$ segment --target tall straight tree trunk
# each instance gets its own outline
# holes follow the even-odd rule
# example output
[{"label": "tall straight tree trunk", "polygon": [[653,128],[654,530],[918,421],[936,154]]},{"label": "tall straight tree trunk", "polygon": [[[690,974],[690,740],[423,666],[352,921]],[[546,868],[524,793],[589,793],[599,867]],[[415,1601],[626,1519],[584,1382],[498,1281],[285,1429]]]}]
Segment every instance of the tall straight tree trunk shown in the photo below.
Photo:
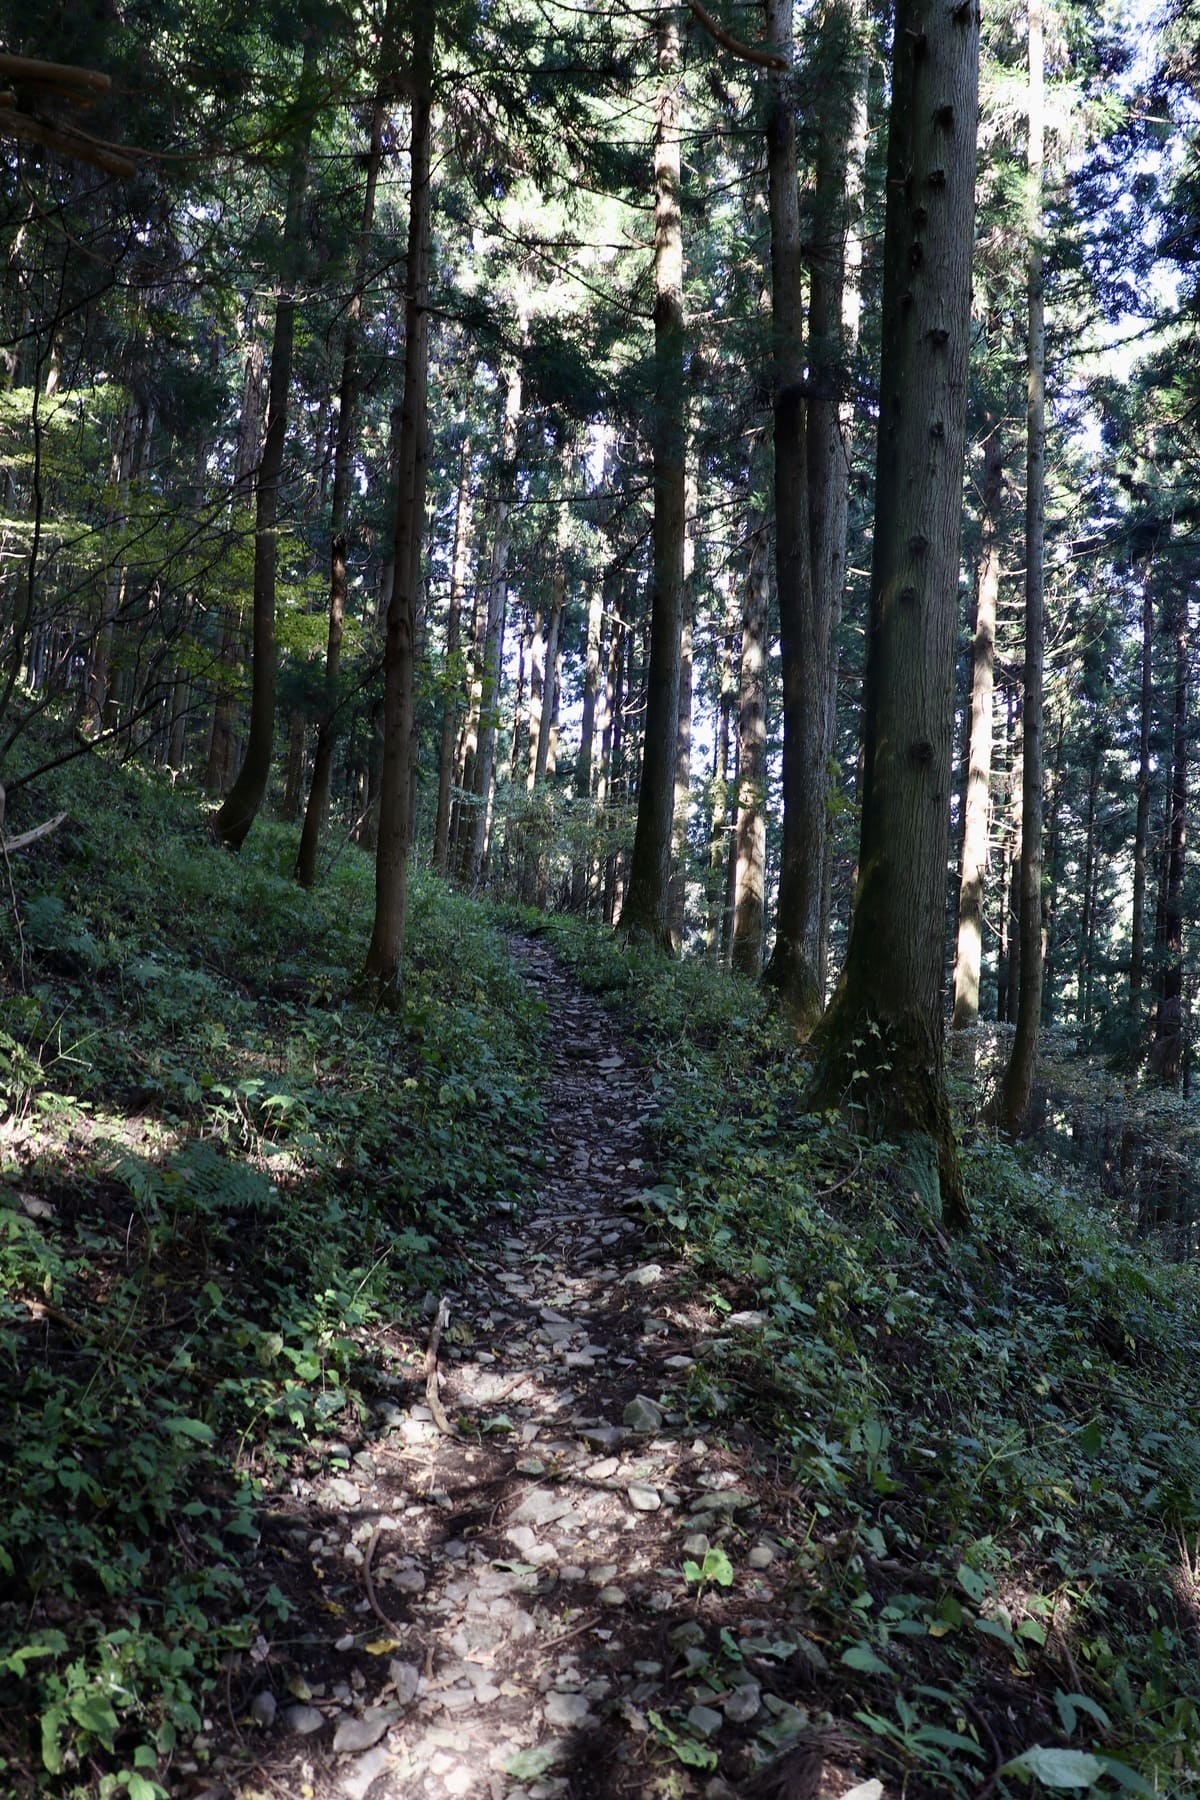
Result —
[{"label": "tall straight tree trunk", "polygon": [[[487,539],[484,535],[476,557],[476,577],[466,674],[466,708],[457,748],[455,766],[457,791],[453,803],[450,836],[451,865],[460,880],[465,880],[469,871],[470,844],[473,831],[473,788],[479,743],[490,587],[490,579],[483,574],[488,565],[485,551]],[[484,531],[494,512],[494,496],[490,491],[484,506]]]},{"label": "tall straight tree trunk", "polygon": [[1032,1098],[1041,1015],[1044,966],[1042,900],[1044,781],[1043,716],[1044,637],[1045,345],[1043,186],[1044,134],[1044,38],[1042,0],[1028,0],[1029,115],[1027,161],[1028,195],[1028,280],[1025,640],[1022,719],[1022,835],[1020,856],[1019,987],[1015,1035],[1003,1085],[1000,1114],[1004,1129],[1012,1136],[1026,1128]]},{"label": "tall straight tree trunk", "polygon": [[689,859],[688,848],[691,793],[692,728],[694,693],[694,613],[695,521],[698,502],[698,487],[695,459],[690,457],[686,478],[685,503],[685,536],[677,732],[675,748],[671,875],[670,880],[669,925],[673,949],[680,954],[686,939],[686,906]]},{"label": "tall straight tree trunk", "polygon": [[[229,785],[233,730],[233,675],[242,626],[241,606],[221,608],[216,661],[217,679],[202,787],[208,792],[223,794]],[[257,337],[255,320],[249,322],[250,340],[244,361],[242,402],[240,411],[231,520],[238,531],[248,515],[261,448],[261,418],[264,351]]]},{"label": "tall straight tree trunk", "polygon": [[490,812],[495,768],[504,638],[508,604],[508,557],[511,544],[511,515],[518,432],[522,403],[522,375],[519,363],[513,363],[507,372],[501,438],[501,471],[494,508],[491,562],[478,729],[472,788],[474,805],[467,842],[464,872],[469,885],[476,888],[482,879],[488,848]]},{"label": "tall straight tree trunk", "polygon": [[970,314],[980,19],[972,3],[948,9],[932,0],[899,0],[895,18],[884,251],[875,512],[864,711],[864,773],[858,885],[846,962],[835,996],[814,1037],[818,1058],[808,1104],[820,1108],[851,1104],[874,1133],[906,1139],[908,1177],[926,1204],[955,1224],[967,1218],[944,1074],[942,1001],[960,527]]},{"label": "tall straight tree trunk", "polygon": [[722,917],[725,900],[725,871],[728,858],[728,836],[730,787],[729,774],[730,739],[734,705],[733,657],[736,628],[736,615],[732,586],[726,596],[726,610],[720,668],[719,698],[714,733],[714,763],[710,794],[709,857],[705,946],[707,956],[718,963],[722,953]]},{"label": "tall straight tree trunk", "polygon": [[366,284],[386,109],[381,99],[376,98],[372,111],[363,201],[353,281],[345,318],[330,515],[331,571],[324,692],[311,782],[295,869],[296,880],[307,889],[314,884],[318,845],[328,810],[335,741],[335,715],[347,589],[347,523],[356,432],[362,304]]},{"label": "tall straight tree trunk", "polygon": [[541,708],[532,771],[532,787],[534,792],[545,783],[549,766],[551,742],[554,731],[558,698],[557,680],[559,667],[561,627],[565,602],[565,572],[561,560],[557,563],[552,579],[552,599],[543,648]]},{"label": "tall straight tree trunk", "polygon": [[[826,648],[820,777],[823,804],[837,743],[838,637],[846,575],[849,485],[855,410],[850,375],[859,339],[869,60],[862,0],[830,0],[822,17],[820,64],[823,85],[817,103],[819,129],[814,202],[814,241],[811,256],[809,324],[809,373],[815,391],[808,407],[807,464],[814,621]],[[822,1004],[826,986],[833,844],[828,807],[823,805],[822,873],[816,942],[807,948]]]},{"label": "tall straight tree trunk", "polygon": [[735,893],[731,945],[731,966],[739,973],[756,979],[761,971],[765,922],[766,844],[765,792],[766,782],[766,680],[769,588],[764,525],[762,521],[754,536],[744,593],[739,702]]},{"label": "tall straight tree trunk", "polygon": [[256,487],[251,694],[249,730],[241,768],[213,823],[213,835],[222,846],[239,851],[260,809],[267,790],[273,752],[276,663],[275,620],[278,507],[287,425],[296,311],[295,291],[304,257],[304,202],[314,115],[311,87],[316,58],[316,36],[311,33],[306,41],[290,161],[281,257],[281,287],[276,303],[270,365],[266,428]]},{"label": "tall straight tree trunk", "polygon": [[306,719],[302,710],[296,708],[290,713],[289,722],[284,794],[280,806],[279,817],[284,822],[293,823],[299,815],[306,746]]},{"label": "tall straight tree trunk", "polygon": [[1089,772],[1085,829],[1085,842],[1081,902],[1081,916],[1077,963],[1077,1000],[1079,1021],[1086,1027],[1090,1022],[1090,972],[1093,934],[1091,910],[1094,890],[1096,829],[1096,820],[1101,760],[1099,738],[1093,741]]},{"label": "tall straight tree trunk", "polygon": [[1044,909],[1045,943],[1043,994],[1043,1024],[1048,1027],[1054,1024],[1056,1006],[1054,989],[1060,854],[1062,791],[1062,755],[1064,735],[1065,711],[1060,708],[1056,738],[1053,772],[1049,790],[1046,841],[1046,888]]},{"label": "tall straight tree trunk", "polygon": [[[976,597],[976,620],[972,651],[972,680],[967,789],[959,899],[952,1030],[967,1031],[978,1022],[982,958],[983,906],[990,833],[995,641],[1001,553],[1000,516],[1004,490],[1004,454],[999,425],[992,423],[985,442],[982,487],[982,538]],[[974,1037],[963,1041],[965,1065],[975,1067]]]},{"label": "tall straight tree trunk", "polygon": [[461,446],[447,625],[445,683],[438,765],[438,789],[432,862],[436,872],[445,876],[448,866],[451,813],[451,799],[455,749],[462,682],[459,668],[462,606],[466,590],[469,562],[471,443],[468,435]]},{"label": "tall straight tree trunk", "polygon": [[1162,954],[1159,995],[1149,1067],[1165,1084],[1175,1085],[1179,1079],[1183,1057],[1183,958],[1185,849],[1186,841],[1188,722],[1188,682],[1189,672],[1186,598],[1173,591],[1168,611],[1169,626],[1174,638],[1175,667],[1172,760],[1165,893],[1161,939]]},{"label": "tall straight tree trunk", "polygon": [[103,575],[101,613],[87,673],[80,724],[86,733],[93,736],[103,730],[105,709],[110,697],[110,667],[116,621],[124,593],[126,573],[124,534],[137,437],[137,406],[131,399],[123,410],[116,447],[113,452],[111,470],[113,505],[107,524],[110,558]]},{"label": "tall straight tree trunk", "polygon": [[601,667],[602,635],[605,607],[605,589],[603,584],[596,584],[590,593],[585,630],[584,651],[585,676],[582,709],[580,753],[576,765],[576,794],[585,801],[591,797],[594,779],[594,754],[598,701],[602,702],[600,673]]},{"label": "tall straight tree trunk", "polygon": [[363,972],[381,991],[396,985],[402,965],[407,911],[407,865],[410,846],[415,715],[415,653],[428,453],[426,421],[429,354],[429,269],[433,60],[436,29],[436,0],[428,0],[417,10],[411,48],[410,83],[411,107],[410,196],[406,271],[405,368],[399,445],[393,580],[386,619],[383,742],[379,792],[374,925]]},{"label": "tall straight tree trunk", "polygon": [[630,938],[646,940],[669,952],[671,945],[668,913],[674,800],[674,771],[678,724],[686,514],[683,267],[679,74],[680,40],[678,12],[670,6],[659,11],[656,29],[659,85],[654,163],[655,209],[655,304],[653,454],[653,573],[643,752],[635,834],[628,886],[621,914],[622,929]]},{"label": "tall straight tree trunk", "polygon": [[1133,886],[1130,973],[1130,1012],[1137,1019],[1145,972],[1145,915],[1147,851],[1149,827],[1151,763],[1150,752],[1150,730],[1153,701],[1153,649],[1154,615],[1151,575],[1152,564],[1148,559],[1143,575],[1142,601],[1143,607],[1142,656],[1139,726],[1139,764],[1133,864]]},{"label": "tall straight tree trunk", "polygon": [[[816,617],[812,573],[802,326],[802,268],[794,93],[791,73],[772,74],[766,137],[774,351],[774,486],[778,598],[783,678],[783,832],[775,945],[765,976],[801,1029],[809,1030],[821,1011],[821,997],[813,963],[819,928],[825,824],[824,724],[830,622]],[[793,52],[793,0],[766,0],[767,39],[790,69]]]}]

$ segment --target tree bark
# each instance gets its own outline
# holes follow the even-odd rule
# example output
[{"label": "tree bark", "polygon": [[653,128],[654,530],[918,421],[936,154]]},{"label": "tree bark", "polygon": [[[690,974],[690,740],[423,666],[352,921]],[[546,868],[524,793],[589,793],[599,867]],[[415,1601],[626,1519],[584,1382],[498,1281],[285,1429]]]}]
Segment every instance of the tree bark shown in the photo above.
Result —
[{"label": "tree bark", "polygon": [[503,646],[508,604],[508,559],[511,542],[510,516],[515,484],[517,438],[522,402],[522,375],[520,365],[514,362],[507,372],[501,438],[501,470],[495,499],[486,629],[480,685],[479,719],[472,785],[473,805],[463,870],[468,886],[477,887],[482,879],[488,849],[491,800],[495,766],[499,700],[503,669]]},{"label": "tree bark", "polygon": [[276,667],[275,618],[278,506],[287,426],[296,312],[295,292],[303,259],[303,209],[314,116],[310,85],[316,58],[316,37],[312,33],[306,40],[297,119],[291,150],[284,227],[281,246],[282,284],[276,303],[270,366],[266,428],[257,480],[252,617],[252,663],[249,731],[241,769],[212,824],[216,842],[233,851],[240,849],[260,809],[267,790],[273,753]]},{"label": "tree bark", "polygon": [[731,587],[727,594],[720,668],[718,709],[714,725],[714,759],[710,793],[709,860],[705,946],[707,956],[717,963],[722,960],[723,940],[722,918],[725,902],[725,873],[728,857],[730,783],[729,776],[729,752],[734,702],[733,657],[737,616]]},{"label": "tree bark", "polygon": [[730,965],[737,972],[756,980],[761,971],[765,922],[766,842],[765,792],[766,784],[766,679],[769,587],[766,561],[765,522],[760,522],[752,546],[744,593],[738,727],[738,802],[735,834],[736,866]]},{"label": "tree bark", "polygon": [[383,752],[380,771],[374,922],[364,970],[365,978],[382,992],[395,988],[402,968],[407,910],[407,865],[411,839],[414,760],[416,630],[424,527],[428,445],[426,425],[429,352],[429,250],[432,202],[431,185],[432,92],[436,15],[435,0],[428,0],[417,10],[411,45],[411,131],[409,220],[406,269],[405,370],[399,443],[393,579],[386,620]]},{"label": "tree bark", "polygon": [[1139,726],[1139,765],[1133,863],[1133,885],[1130,972],[1130,1012],[1136,1023],[1145,973],[1145,914],[1147,849],[1149,829],[1151,769],[1150,746],[1150,729],[1153,704],[1153,648],[1154,614],[1150,560],[1143,574],[1142,602],[1143,606],[1142,657]]},{"label": "tree bark", "polygon": [[1183,972],[1184,890],[1187,798],[1188,678],[1187,607],[1183,596],[1173,591],[1167,612],[1168,625],[1174,639],[1175,661],[1172,761],[1166,879],[1161,938],[1161,975],[1153,1041],[1150,1053],[1150,1069],[1164,1084],[1175,1085],[1179,1079],[1183,1057]]},{"label": "tree bark", "polygon": [[826,992],[833,841],[826,798],[837,745],[838,641],[846,573],[850,473],[855,412],[851,375],[859,341],[869,62],[862,0],[830,0],[822,20],[820,66],[822,86],[817,105],[819,133],[814,200],[814,240],[811,259],[809,326],[809,364],[814,393],[808,409],[807,458],[814,618],[827,645],[820,773],[823,808],[822,865],[816,944],[808,948],[821,1004]]},{"label": "tree bark", "polygon": [[1032,1097],[1041,1020],[1044,965],[1042,902],[1044,784],[1043,730],[1045,495],[1045,327],[1043,191],[1044,129],[1044,36],[1042,0],[1028,0],[1029,113],[1027,163],[1028,189],[1028,278],[1025,638],[1022,718],[1022,823],[1019,919],[1020,975],[1015,1035],[1003,1085],[1000,1112],[1003,1128],[1013,1137],[1026,1128]]},{"label": "tree bark", "polygon": [[448,870],[452,789],[459,707],[462,687],[461,656],[461,617],[469,566],[471,443],[468,435],[461,446],[446,637],[445,677],[438,765],[438,789],[432,862],[436,872],[444,876]]},{"label": "tree bark", "polygon": [[[772,75],[767,132],[767,157],[774,351],[774,483],[777,587],[783,675],[783,831],[775,945],[764,977],[802,1031],[810,1030],[822,1007],[812,959],[819,934],[825,820],[824,722],[829,648],[829,621],[817,619],[814,602],[802,321],[802,269],[794,94],[791,74]],[[767,38],[790,67],[793,54],[793,0],[767,0]]]},{"label": "tree bark", "polygon": [[[976,620],[972,651],[972,680],[969,761],[959,901],[952,1030],[965,1032],[976,1025],[979,1015],[984,889],[989,857],[996,617],[1001,561],[1000,516],[1004,490],[1004,453],[998,425],[993,423],[985,441],[982,486],[982,541],[976,593]],[[974,1068],[974,1038],[963,1042],[964,1060]]]},{"label": "tree bark", "polygon": [[674,951],[682,954],[686,941],[687,892],[689,869],[689,840],[694,692],[695,539],[695,527],[699,496],[696,457],[689,454],[685,482],[685,531],[677,734],[675,748],[672,853],[669,906],[669,927]]},{"label": "tree bark", "polygon": [[845,970],[814,1039],[818,1058],[808,1104],[821,1108],[849,1104],[872,1132],[907,1140],[910,1179],[927,1206],[957,1225],[967,1219],[944,1076],[942,1003],[945,887],[948,853],[958,569],[973,240],[979,22],[973,3],[948,10],[929,0],[899,0],[895,24],[883,274],[881,367],[873,548],[864,712],[864,775],[858,885]]},{"label": "tree bark", "polygon": [[354,274],[345,319],[330,515],[331,547],[330,594],[323,704],[319,721],[312,777],[294,874],[301,886],[309,889],[315,880],[317,851],[328,810],[336,731],[337,687],[344,627],[347,586],[347,527],[357,418],[362,303],[366,285],[386,108],[377,97],[372,110],[365,183]]},{"label": "tree bark", "polygon": [[669,904],[675,760],[678,725],[686,515],[683,264],[679,84],[680,38],[678,13],[665,7],[657,18],[657,67],[659,80],[654,165],[655,201],[655,305],[653,455],[653,578],[643,752],[635,834],[628,886],[620,915],[624,934],[670,951]]}]

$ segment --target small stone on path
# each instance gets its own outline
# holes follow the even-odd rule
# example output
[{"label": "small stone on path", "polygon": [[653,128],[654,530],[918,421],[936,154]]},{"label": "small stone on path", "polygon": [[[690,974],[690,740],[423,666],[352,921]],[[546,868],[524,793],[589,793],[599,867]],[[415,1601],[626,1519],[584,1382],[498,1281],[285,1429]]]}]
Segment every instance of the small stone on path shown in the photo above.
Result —
[{"label": "small stone on path", "polygon": [[583,1694],[555,1691],[548,1695],[545,1708],[547,1723],[557,1727],[577,1727],[590,1719],[590,1704]]},{"label": "small stone on path", "polygon": [[719,1731],[724,1722],[723,1715],[713,1708],[703,1705],[693,1705],[687,1713],[688,1724],[699,1734],[708,1738]]},{"label": "small stone on path", "polygon": [[371,1708],[360,1717],[342,1717],[335,1732],[333,1747],[336,1752],[354,1753],[364,1751],[375,1745],[386,1732],[395,1714],[392,1708]]},{"label": "small stone on path", "polygon": [[315,1707],[304,1705],[295,1705],[285,1709],[281,1718],[286,1728],[297,1735],[309,1735],[321,1729],[325,1723],[324,1715]]},{"label": "small stone on path", "polygon": [[632,1483],[627,1489],[629,1501],[635,1510],[641,1512],[653,1512],[661,1507],[662,1501],[658,1490],[650,1486]]},{"label": "small stone on path", "polygon": [[624,1423],[634,1431],[645,1434],[655,1433],[661,1429],[663,1422],[663,1411],[656,1403],[645,1396],[639,1395],[627,1404],[622,1415]]},{"label": "small stone on path", "polygon": [[663,1272],[661,1265],[652,1262],[640,1266],[622,1277],[623,1282],[627,1285],[647,1287],[654,1284],[661,1279]]}]

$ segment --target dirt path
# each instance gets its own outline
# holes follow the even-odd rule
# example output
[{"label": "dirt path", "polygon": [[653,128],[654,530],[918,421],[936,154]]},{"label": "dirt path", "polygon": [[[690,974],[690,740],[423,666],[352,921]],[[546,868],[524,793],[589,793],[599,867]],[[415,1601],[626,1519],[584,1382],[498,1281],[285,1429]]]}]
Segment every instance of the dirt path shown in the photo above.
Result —
[{"label": "dirt path", "polygon": [[[880,1800],[885,1790],[812,1742],[810,1713],[825,1661],[792,1594],[790,1548],[808,1524],[729,1418],[694,1416],[688,1402],[695,1358],[720,1330],[753,1329],[754,1318],[718,1320],[677,1267],[648,1244],[642,1220],[650,1084],[603,1008],[557,967],[543,940],[520,940],[513,949],[549,1009],[547,1160],[537,1211],[475,1250],[471,1291],[451,1295],[432,1413],[420,1379],[379,1402],[362,1447],[341,1446],[341,1472],[293,1483],[294,1506],[275,1517],[276,1552],[324,1598],[331,1624],[299,1635],[285,1655],[267,1646],[245,1693],[241,1753],[226,1766],[233,1792],[351,1800],[516,1800],[753,1795]],[[761,1759],[792,1748],[762,1786],[751,1775]],[[439,1397],[454,1436],[435,1422]]]}]

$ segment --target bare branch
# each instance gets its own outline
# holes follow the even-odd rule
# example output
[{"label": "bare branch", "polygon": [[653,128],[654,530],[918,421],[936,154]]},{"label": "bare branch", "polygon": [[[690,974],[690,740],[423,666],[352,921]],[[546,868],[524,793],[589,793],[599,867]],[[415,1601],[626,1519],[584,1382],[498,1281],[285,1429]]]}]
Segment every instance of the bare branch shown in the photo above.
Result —
[{"label": "bare branch", "polygon": [[757,66],[786,73],[790,66],[787,60],[774,53],[745,44],[724,29],[712,16],[698,0],[687,0],[690,10],[699,22],[719,44],[739,59]]}]

